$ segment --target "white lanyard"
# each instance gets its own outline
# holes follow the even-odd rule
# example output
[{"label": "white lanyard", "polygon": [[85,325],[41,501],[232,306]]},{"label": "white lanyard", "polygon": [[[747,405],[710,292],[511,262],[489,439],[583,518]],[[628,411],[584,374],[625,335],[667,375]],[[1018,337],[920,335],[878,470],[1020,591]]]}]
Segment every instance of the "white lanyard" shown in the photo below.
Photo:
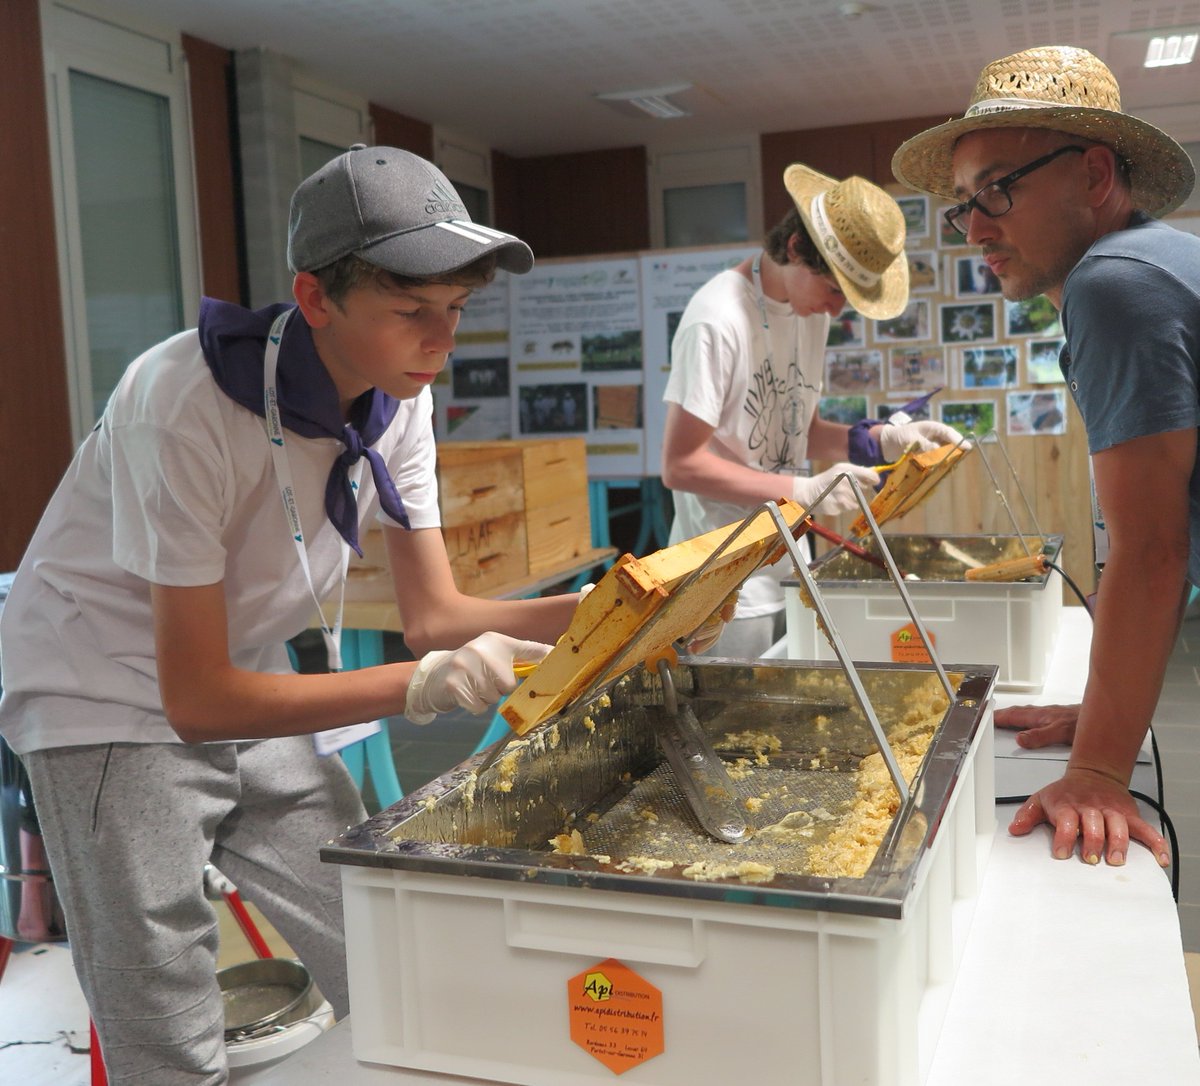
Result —
[{"label": "white lanyard", "polygon": [[[294,309],[289,309],[279,315],[272,324],[264,351],[264,402],[266,427],[278,486],[300,564],[304,572],[320,621],[330,671],[342,671],[341,642],[345,589],[350,551],[349,543],[342,539],[338,598],[335,621],[332,626],[327,622],[313,583],[296,502],[290,467],[285,447],[284,429],[278,405],[276,379],[279,351],[284,328]],[[361,457],[350,473],[352,492],[357,493],[363,465]]]}]

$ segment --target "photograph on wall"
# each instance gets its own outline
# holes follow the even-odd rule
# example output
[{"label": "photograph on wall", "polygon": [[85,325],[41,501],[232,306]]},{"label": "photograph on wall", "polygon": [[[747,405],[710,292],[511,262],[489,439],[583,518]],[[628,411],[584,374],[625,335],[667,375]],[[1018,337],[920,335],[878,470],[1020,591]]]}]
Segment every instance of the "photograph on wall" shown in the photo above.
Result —
[{"label": "photograph on wall", "polygon": [[993,441],[995,436],[997,413],[997,403],[993,400],[979,400],[961,401],[944,401],[940,408],[940,420],[965,436],[982,438],[991,433]]},{"label": "photograph on wall", "polygon": [[544,370],[555,369],[575,370],[579,366],[581,355],[580,337],[572,334],[527,334],[519,337],[513,344],[515,360],[519,368]]},{"label": "photograph on wall", "polygon": [[642,337],[640,329],[630,329],[609,334],[591,334],[582,337],[582,372],[601,372],[621,370],[640,370],[642,366]]},{"label": "photograph on wall", "polygon": [[1033,335],[1048,337],[1061,336],[1062,330],[1058,312],[1050,301],[1043,294],[1033,298],[1019,301],[1004,301],[1006,335],[1011,337]]},{"label": "photograph on wall", "polygon": [[931,250],[911,250],[907,252],[910,292],[922,293],[935,292],[938,288],[938,265],[937,254]]},{"label": "photograph on wall", "polygon": [[818,405],[818,414],[823,420],[848,425],[852,425],[868,416],[867,399],[865,395],[847,395],[845,396],[827,396],[820,399]]},{"label": "photograph on wall", "polygon": [[995,307],[993,303],[968,303],[964,304],[944,303],[939,306],[941,341],[946,344],[968,343],[994,340],[996,336]]},{"label": "photograph on wall", "polygon": [[929,198],[924,195],[904,195],[895,197],[897,203],[903,214],[906,226],[906,233],[909,238],[919,238],[927,236],[929,231]]},{"label": "photograph on wall", "polygon": [[521,434],[569,433],[579,434],[587,431],[587,383],[573,383],[533,384],[520,386],[518,410]]},{"label": "photograph on wall", "polygon": [[477,358],[461,358],[456,354],[451,357],[452,389],[454,399],[495,398],[508,398],[510,389],[509,372],[509,361],[507,357]]},{"label": "photograph on wall", "polygon": [[1031,339],[1027,341],[1026,384],[1060,384],[1065,381],[1059,365],[1060,353],[1065,343],[1063,336],[1050,339]]},{"label": "photograph on wall", "polygon": [[888,389],[898,391],[920,391],[946,385],[945,348],[922,346],[918,347],[891,347],[888,358]]},{"label": "photograph on wall", "polygon": [[1013,345],[962,348],[961,387],[965,389],[986,388],[1008,388],[1018,385],[1018,372],[1019,350]]},{"label": "photograph on wall", "polygon": [[904,311],[897,316],[886,320],[875,321],[873,325],[873,335],[875,343],[885,343],[926,340],[930,338],[930,302],[924,299],[910,299]]},{"label": "photograph on wall", "polygon": [[1000,297],[1001,293],[1001,283],[981,254],[954,257],[955,281],[955,297],[966,298],[984,296]]},{"label": "photograph on wall", "polygon": [[1060,435],[1066,432],[1066,412],[1065,389],[1011,392],[1007,394],[1007,433],[1011,436],[1025,436]]},{"label": "photograph on wall", "polygon": [[946,204],[937,208],[936,217],[938,244],[940,248],[964,248],[969,247],[966,237],[946,221],[944,213],[952,205]]},{"label": "photograph on wall", "polygon": [[511,429],[511,406],[506,398],[487,400],[475,404],[465,403],[451,403],[446,406],[445,417],[445,432],[450,439],[460,441],[478,441],[511,440],[513,436]]},{"label": "photograph on wall", "polygon": [[643,387],[636,385],[598,385],[593,388],[593,430],[626,429],[640,429],[643,424],[642,403]]},{"label": "photograph on wall", "polygon": [[837,350],[825,352],[825,388],[831,394],[848,394],[882,389],[883,372],[883,356],[880,350]]},{"label": "photograph on wall", "polygon": [[908,404],[900,402],[877,404],[875,417],[880,420],[885,421],[897,412],[904,410],[913,421],[926,421],[932,418],[931,400],[911,410],[906,410]]},{"label": "photograph on wall", "polygon": [[685,310],[669,310],[664,314],[666,351],[665,369],[669,369],[671,362],[671,347],[684,311]]},{"label": "photograph on wall", "polygon": [[865,320],[854,308],[847,307],[837,316],[831,319],[826,345],[831,348],[846,347],[862,347],[865,343]]}]

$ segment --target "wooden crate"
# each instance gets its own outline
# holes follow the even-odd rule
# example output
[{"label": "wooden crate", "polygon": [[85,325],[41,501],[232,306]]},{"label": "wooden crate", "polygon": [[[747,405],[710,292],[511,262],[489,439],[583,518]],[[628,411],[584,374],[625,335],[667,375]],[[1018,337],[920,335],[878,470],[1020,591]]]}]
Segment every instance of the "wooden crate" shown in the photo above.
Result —
[{"label": "wooden crate", "polygon": [[[485,595],[495,588],[557,569],[592,551],[585,440],[580,438],[485,442],[446,442],[438,446],[439,500],[447,549],[457,586],[465,593]],[[346,600],[357,602],[389,602],[395,599],[380,528],[374,526],[363,538],[364,559],[351,558]]]},{"label": "wooden crate", "polygon": [[581,438],[520,442],[523,460],[523,477],[529,572],[535,575],[560,567],[567,562],[592,550],[585,439]]},{"label": "wooden crate", "polygon": [[437,468],[444,537],[456,584],[465,593],[479,595],[525,576],[528,571],[522,455],[520,449],[506,443],[470,444],[447,443],[439,447]]}]

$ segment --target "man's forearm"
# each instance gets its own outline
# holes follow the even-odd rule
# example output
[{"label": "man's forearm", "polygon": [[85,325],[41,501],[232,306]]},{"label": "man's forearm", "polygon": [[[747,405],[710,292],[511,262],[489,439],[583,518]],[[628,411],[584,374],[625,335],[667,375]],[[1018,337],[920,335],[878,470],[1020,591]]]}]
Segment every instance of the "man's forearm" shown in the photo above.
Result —
[{"label": "man's forearm", "polygon": [[1088,678],[1069,763],[1071,769],[1089,769],[1127,784],[1157,704],[1167,665],[1178,633],[1185,582],[1183,562],[1159,555],[1153,562],[1114,555],[1106,566],[1102,589],[1098,594]]}]

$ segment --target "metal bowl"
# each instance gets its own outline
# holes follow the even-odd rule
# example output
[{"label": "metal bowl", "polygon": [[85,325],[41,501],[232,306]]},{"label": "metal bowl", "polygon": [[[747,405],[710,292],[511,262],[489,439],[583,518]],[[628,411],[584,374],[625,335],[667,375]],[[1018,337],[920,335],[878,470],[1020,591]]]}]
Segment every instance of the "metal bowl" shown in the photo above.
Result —
[{"label": "metal bowl", "polygon": [[266,958],[247,961],[219,970],[217,976],[223,996],[225,1015],[225,1037],[227,1041],[244,1039],[276,1030],[307,1017],[316,1010],[321,998],[306,967],[296,960],[280,958]]}]

